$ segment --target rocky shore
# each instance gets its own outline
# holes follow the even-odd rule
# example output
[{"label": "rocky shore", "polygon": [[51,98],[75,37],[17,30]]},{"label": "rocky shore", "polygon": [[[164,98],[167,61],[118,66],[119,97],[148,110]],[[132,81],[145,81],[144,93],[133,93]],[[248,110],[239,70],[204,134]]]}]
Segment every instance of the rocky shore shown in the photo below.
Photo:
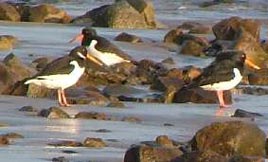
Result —
[{"label": "rocky shore", "polygon": [[[224,92],[225,99],[229,104],[233,103],[233,95],[238,94],[258,96],[267,95],[268,91],[265,87],[256,88],[255,85],[268,85],[267,69],[268,57],[268,45],[266,40],[262,40],[260,36],[262,25],[260,20],[238,17],[232,17],[221,20],[214,24],[205,24],[201,22],[186,21],[174,28],[159,22],[156,18],[153,1],[144,0],[118,0],[113,3],[93,9],[78,17],[72,17],[65,11],[56,7],[52,4],[11,3],[5,2],[0,2],[0,20],[18,22],[59,23],[67,25],[76,25],[122,29],[148,29],[159,30],[164,28],[169,30],[162,39],[162,41],[152,40],[125,32],[113,36],[114,41],[119,41],[140,46],[148,44],[152,47],[159,46],[164,50],[188,57],[207,58],[213,58],[222,50],[243,51],[249,59],[257,64],[261,69],[257,70],[246,67],[242,83],[237,88]],[[42,102],[43,107],[31,101],[31,104],[18,106],[14,109],[14,105],[11,106],[12,112],[18,113],[19,118],[28,117],[43,121],[48,120],[53,122],[57,120],[80,122],[84,125],[89,121],[100,122],[102,126],[106,123],[131,123],[129,130],[137,124],[146,124],[146,115],[150,117],[150,113],[139,114],[135,106],[132,114],[128,103],[141,103],[181,105],[186,105],[191,103],[202,104],[214,104],[218,102],[216,92],[195,88],[190,90],[182,88],[201,74],[203,68],[195,65],[178,67],[172,57],[158,62],[151,59],[145,58],[132,63],[128,62],[122,63],[107,67],[97,65],[93,62],[88,62],[85,73],[76,85],[66,90],[68,102],[74,105],[74,109],[58,107],[54,102],[46,104]],[[98,134],[110,134],[111,130],[104,128],[97,129],[94,136],[83,136],[73,133],[71,138],[56,138],[41,147],[66,148],[71,148],[61,156],[53,157],[48,160],[64,162],[72,161],[68,155],[77,153],[75,148],[86,148],[103,149],[111,147],[119,148],[123,147],[124,157],[106,160],[110,158],[101,158],[97,161],[154,162],[220,162],[265,161],[267,154],[267,145],[266,132],[258,126],[255,120],[263,117],[265,114],[242,110],[243,106],[238,108],[232,117],[227,117],[222,121],[214,121],[205,123],[202,128],[198,128],[189,141],[180,141],[155,130],[150,135],[159,134],[148,141],[142,141],[132,140],[137,143],[128,144],[131,140],[127,137],[127,147],[116,139],[100,138]],[[30,84],[24,85],[25,80],[35,75],[53,60],[49,57],[38,57],[29,64],[24,63],[16,54],[11,52],[0,63],[0,95],[14,97],[22,95],[24,99],[35,100],[32,98],[55,99],[56,91]],[[8,130],[10,125],[4,118],[0,123],[0,127],[4,129],[6,133],[0,133],[0,145],[2,150],[9,146],[16,145],[16,141],[28,140],[26,135]],[[3,33],[0,37],[0,50],[9,50],[17,47],[21,38]],[[162,124],[161,129],[168,127],[179,129],[176,124],[157,122],[158,114],[153,117],[157,125]],[[232,1],[214,1],[210,3],[206,2],[199,6],[205,7],[222,3],[236,3]],[[87,107],[102,108],[106,111],[92,111]],[[122,110],[126,113],[113,113]],[[161,115],[167,120],[166,113]],[[6,112],[2,106],[0,112]],[[83,132],[77,132],[85,135],[87,130]]]}]

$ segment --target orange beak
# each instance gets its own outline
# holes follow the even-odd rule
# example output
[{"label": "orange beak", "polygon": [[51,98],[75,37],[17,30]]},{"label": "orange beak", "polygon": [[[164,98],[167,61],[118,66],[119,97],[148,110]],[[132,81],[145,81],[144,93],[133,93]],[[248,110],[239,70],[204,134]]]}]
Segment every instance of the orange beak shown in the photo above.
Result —
[{"label": "orange beak", "polygon": [[69,43],[72,43],[76,41],[78,42],[82,42],[83,38],[84,38],[83,34],[78,34],[78,35],[74,37],[74,38],[69,41]]},{"label": "orange beak", "polygon": [[105,65],[98,59],[88,53],[86,57],[88,57],[86,58],[101,66]]},{"label": "orange beak", "polygon": [[247,59],[246,58],[245,62],[247,65],[255,69],[259,69],[257,70],[262,69],[260,67],[255,64],[251,61]]}]

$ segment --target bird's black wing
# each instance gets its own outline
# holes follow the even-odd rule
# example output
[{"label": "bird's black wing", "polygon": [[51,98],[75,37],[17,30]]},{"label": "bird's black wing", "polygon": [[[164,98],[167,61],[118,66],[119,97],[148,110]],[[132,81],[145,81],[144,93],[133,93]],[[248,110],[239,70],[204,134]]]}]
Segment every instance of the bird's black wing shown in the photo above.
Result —
[{"label": "bird's black wing", "polygon": [[50,63],[40,72],[35,76],[44,76],[56,74],[67,74],[71,73],[71,72],[74,68],[74,66],[72,65],[70,65],[70,63],[72,60],[72,58],[68,56],[64,56],[64,57],[59,58],[55,60]]},{"label": "bird's black wing", "polygon": [[232,63],[232,61],[225,59],[227,60],[223,60],[220,62],[215,62],[211,63],[208,67],[204,68],[202,73],[190,83],[187,87],[190,88],[196,87],[209,84],[216,83],[223,81],[227,81],[232,79],[235,77],[233,71],[234,67]]},{"label": "bird's black wing", "polygon": [[127,60],[133,60],[131,56],[130,56],[120,49],[115,45],[106,39],[102,37],[96,37],[96,39],[98,42],[96,46],[97,49],[102,51],[105,52],[110,52],[115,53],[121,57]]}]

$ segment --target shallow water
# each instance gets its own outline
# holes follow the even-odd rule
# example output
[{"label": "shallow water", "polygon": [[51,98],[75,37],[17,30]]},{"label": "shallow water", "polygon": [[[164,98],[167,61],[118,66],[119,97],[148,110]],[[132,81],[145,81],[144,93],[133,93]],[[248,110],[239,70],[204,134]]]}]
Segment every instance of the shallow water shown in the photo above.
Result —
[{"label": "shallow water", "polygon": [[[81,111],[90,111],[103,112],[118,119],[128,116],[133,116],[141,119],[142,123],[132,123],[117,121],[103,121],[72,119],[51,120],[34,116],[17,110],[23,106],[31,105],[41,109],[56,105],[56,101],[45,99],[35,99],[23,97],[5,96],[0,96],[0,123],[6,123],[7,127],[0,127],[0,134],[14,132],[22,134],[25,138],[23,139],[15,139],[10,146],[0,147],[0,157],[7,162],[18,161],[50,161],[54,157],[64,156],[72,161],[108,161],[112,162],[122,161],[125,151],[130,145],[143,141],[149,141],[154,140],[157,136],[166,134],[174,140],[183,141],[181,142],[190,140],[198,129],[215,121],[232,120],[229,116],[238,108],[263,114],[265,116],[258,118],[254,121],[266,134],[268,130],[268,108],[267,96],[237,95],[233,95],[234,101],[233,108],[227,109],[223,112],[219,112],[216,104],[161,104],[125,103],[128,107],[123,109],[83,105],[79,105],[65,109],[69,114],[73,115]],[[16,36],[21,42],[12,51],[0,51],[0,59],[4,58],[8,53],[12,52],[28,64],[33,60],[41,56],[47,56],[55,58],[67,54],[77,43],[69,44],[68,41],[74,36],[79,33],[82,27],[78,26],[51,24],[21,23],[16,23],[0,22],[0,34],[8,34]],[[244,17],[263,19],[267,19],[267,4],[261,4],[267,1],[242,1],[236,5],[226,5],[216,6],[204,9],[198,7],[198,1],[160,0],[154,0],[156,9],[157,19],[174,24],[180,23],[185,20],[200,20],[212,23],[224,18],[236,15]],[[140,60],[145,58],[159,61],[171,57],[176,61],[175,67],[180,67],[193,64],[201,67],[205,66],[211,62],[211,58],[205,59],[179,55],[174,52],[170,52],[161,42],[164,36],[169,29],[153,30],[128,30],[101,28],[96,28],[97,32],[101,35],[111,40],[117,35],[123,31],[140,36],[146,42],[142,44],[132,44],[112,41],[117,45],[136,59]],[[107,142],[109,147],[101,149],[75,148],[57,147],[48,146],[47,143],[62,140],[73,140],[82,141],[87,137],[96,137],[101,138]],[[80,0],[71,2],[57,3],[56,5],[65,9],[73,15],[80,15],[91,9],[114,1],[94,0]],[[261,33],[262,39],[267,39],[267,27],[264,23]],[[106,129],[112,131],[105,133],[99,133],[95,131],[99,129]],[[71,154],[63,153],[64,150],[70,150],[78,152]],[[221,113],[224,117],[215,117],[216,113]],[[164,126],[164,124],[170,124],[174,126]],[[157,43],[151,43],[152,40]],[[119,142],[111,142],[115,140]]]}]

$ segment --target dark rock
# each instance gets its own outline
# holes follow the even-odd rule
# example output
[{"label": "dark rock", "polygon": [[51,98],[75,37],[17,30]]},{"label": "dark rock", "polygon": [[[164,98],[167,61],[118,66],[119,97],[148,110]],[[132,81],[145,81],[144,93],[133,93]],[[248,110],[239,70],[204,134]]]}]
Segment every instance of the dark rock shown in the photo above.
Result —
[{"label": "dark rock", "polygon": [[76,114],[74,118],[83,119],[88,119],[103,120],[108,120],[108,118],[106,114],[105,113],[89,112],[78,112],[80,113]]},{"label": "dark rock", "polygon": [[266,68],[262,68],[264,69],[256,70],[254,73],[250,73],[248,76],[248,80],[250,85],[268,85],[268,69]]},{"label": "dark rock", "polygon": [[9,133],[1,135],[1,136],[5,137],[9,139],[13,139],[24,138],[24,136],[20,134],[12,132],[10,133]]},{"label": "dark rock", "polygon": [[7,3],[0,3],[0,20],[13,21],[20,21],[21,18],[20,15],[15,8],[11,5]]},{"label": "dark rock", "polygon": [[168,162],[173,160],[183,154],[179,149],[175,148],[159,147],[142,146],[137,145],[139,146],[134,146],[128,149],[125,154],[124,158],[124,162],[150,162],[155,161],[164,162]]},{"label": "dark rock", "polygon": [[142,39],[140,37],[130,34],[123,32],[121,33],[113,39],[116,41],[120,41],[134,43],[142,42]]},{"label": "dark rock", "polygon": [[121,96],[131,96],[136,97],[134,96],[139,96],[143,95],[147,93],[145,90],[136,88],[131,86],[125,85],[120,85],[114,84],[116,85],[110,85],[106,86],[103,90],[103,93],[104,95],[109,97],[110,96],[118,97]]},{"label": "dark rock", "polygon": [[15,37],[11,35],[0,35],[0,50],[10,50],[18,43],[18,39]]},{"label": "dark rock", "polygon": [[40,57],[42,58],[38,58],[33,61],[32,64],[34,64],[34,68],[35,67],[37,71],[41,71],[48,63],[52,61],[52,60],[47,57]]},{"label": "dark rock", "polygon": [[10,144],[9,139],[5,136],[0,136],[0,146],[7,145],[9,145]]},{"label": "dark rock", "polygon": [[159,25],[158,24],[155,19],[154,7],[153,6],[152,2],[148,1],[140,0],[136,1],[130,0],[121,0],[109,5],[105,5],[87,12],[87,13],[72,20],[72,22],[77,24],[85,23],[89,23],[93,25],[94,26],[102,27],[121,28],[155,28]]},{"label": "dark rock", "polygon": [[239,117],[252,118],[259,117],[264,116],[258,113],[251,112],[240,109],[237,109],[232,117]]},{"label": "dark rock", "polygon": [[19,14],[20,15],[20,19],[21,21],[25,21],[28,22],[29,20],[29,12],[30,6],[26,3],[14,2],[16,3],[9,2],[9,4],[13,6]]},{"label": "dark rock", "polygon": [[229,162],[227,158],[221,155],[210,150],[206,150],[202,151],[196,151],[183,154],[182,156],[175,159],[171,162]]},{"label": "dark rock", "polygon": [[253,123],[247,123],[240,121],[227,121],[229,122],[214,123],[199,130],[191,141],[193,150],[205,151],[206,150],[211,150],[221,155],[225,156],[230,157],[237,154],[241,155],[250,156],[265,156],[265,143],[266,137],[264,132]]},{"label": "dark rock", "polygon": [[10,71],[16,75],[17,81],[32,76],[34,72],[34,70],[29,68],[21,62],[21,60],[16,56],[12,53],[11,53],[4,58],[3,62],[10,70]]},{"label": "dark rock", "polygon": [[178,38],[182,35],[184,34],[182,29],[180,28],[175,28],[177,29],[173,29],[168,32],[164,37],[164,42],[167,43],[171,43],[178,44],[179,40]]},{"label": "dark rock", "polygon": [[107,105],[105,106],[110,107],[122,108],[126,107],[124,103],[119,101],[115,102],[111,102]]},{"label": "dark rock", "polygon": [[185,84],[183,80],[182,80],[177,77],[172,77],[167,76],[163,77],[159,77],[155,79],[152,83],[151,87],[150,88],[154,90],[165,91],[169,90],[173,88],[177,90],[182,88],[184,84]]},{"label": "dark rock", "polygon": [[24,106],[20,108],[19,111],[32,112],[37,112],[38,110],[38,109],[32,106]]},{"label": "dark rock", "polygon": [[71,17],[64,11],[55,7],[55,6],[48,4],[43,4],[36,6],[29,9],[29,21],[32,22],[40,22],[45,23],[43,22],[50,23],[69,23],[71,19]]},{"label": "dark rock", "polygon": [[241,89],[243,94],[259,95],[267,95],[268,93],[268,89],[267,89],[260,87],[242,87],[239,89]]},{"label": "dark rock", "polygon": [[203,51],[206,55],[207,56],[216,57],[220,51],[221,52],[222,50],[226,50],[233,49],[234,43],[234,41],[222,40],[214,40],[210,46],[204,49],[204,51]]},{"label": "dark rock", "polygon": [[100,148],[106,147],[108,145],[100,138],[92,138],[88,137],[84,140],[83,145],[85,147]]},{"label": "dark rock", "polygon": [[228,162],[265,162],[265,159],[262,157],[250,157],[238,155],[234,155],[236,156],[231,157]]},{"label": "dark rock", "polygon": [[182,71],[181,79],[183,79],[186,84],[187,82],[187,84],[191,82],[194,78],[196,78],[202,73],[202,69],[194,66],[187,66],[183,68]]},{"label": "dark rock", "polygon": [[211,30],[209,26],[206,26],[198,22],[193,22],[189,21],[191,22],[185,22],[181,25],[177,27],[179,28],[183,28],[181,29],[189,30],[189,33],[198,34],[209,34],[207,33],[211,32]]},{"label": "dark rock", "polygon": [[252,36],[253,40],[256,40],[254,41],[258,42],[260,38],[260,28],[261,26],[259,22],[253,19],[243,19],[239,17],[232,17],[223,20],[213,26],[212,29],[215,35],[217,40],[235,40],[238,38],[241,28],[242,28]]},{"label": "dark rock", "polygon": [[70,118],[70,116],[64,111],[60,108],[58,107],[51,107],[48,109],[44,109],[39,112],[38,116],[45,117],[51,119],[59,119],[66,118]]},{"label": "dark rock", "polygon": [[[178,103],[192,102],[195,103],[218,103],[218,99],[215,91],[208,91],[204,90],[201,88],[195,88],[191,89],[182,89],[176,92],[174,97],[173,102]],[[227,105],[232,103],[232,96],[230,91],[224,91],[224,99]]]},{"label": "dark rock", "polygon": [[103,129],[97,129],[99,130],[95,130],[94,132],[101,133],[108,133],[113,132],[111,130]]},{"label": "dark rock", "polygon": [[69,162],[69,160],[67,158],[63,157],[56,157],[52,159],[52,162]]},{"label": "dark rock", "polygon": [[18,80],[17,76],[5,65],[2,63],[0,63],[0,85],[1,85],[0,87],[0,91],[2,94],[6,91],[10,89],[10,86],[11,88],[13,84],[15,84],[16,80]]},{"label": "dark rock", "polygon": [[79,153],[77,151],[69,150],[64,150],[61,152],[68,154],[74,154]]},{"label": "dark rock", "polygon": [[84,145],[80,142],[74,141],[69,141],[65,140],[63,141],[59,141],[50,143],[47,145],[58,147],[81,147]]},{"label": "dark rock", "polygon": [[180,53],[186,55],[196,56],[201,57],[199,56],[203,56],[206,54],[202,51],[208,47],[207,44],[200,44],[200,43],[193,40],[187,40],[189,41],[184,41],[184,43],[183,43],[181,48]]}]

